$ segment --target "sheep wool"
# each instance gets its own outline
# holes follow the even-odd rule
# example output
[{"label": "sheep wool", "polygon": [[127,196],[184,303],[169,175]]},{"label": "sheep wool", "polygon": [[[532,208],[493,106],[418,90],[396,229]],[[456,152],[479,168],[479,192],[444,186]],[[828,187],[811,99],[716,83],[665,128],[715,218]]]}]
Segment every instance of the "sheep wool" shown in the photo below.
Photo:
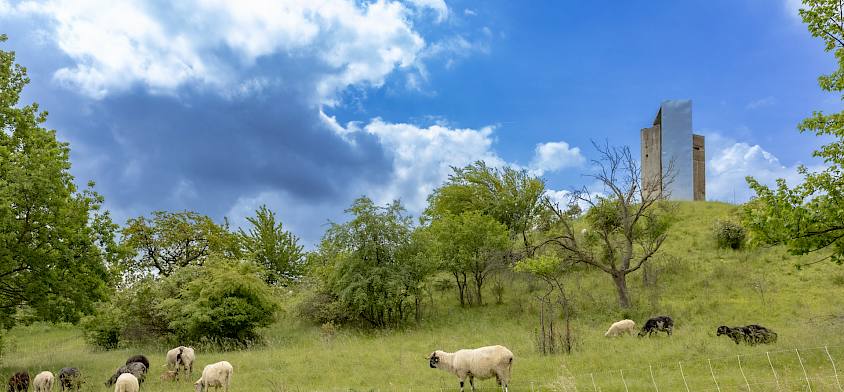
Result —
[{"label": "sheep wool", "polygon": [[140,387],[138,380],[135,376],[130,373],[124,373],[119,376],[115,385],[114,392],[139,392]]},{"label": "sheep wool", "polygon": [[168,351],[166,355],[166,364],[167,369],[175,372],[178,374],[181,370],[185,370],[189,375],[192,374],[192,367],[195,360],[195,353],[192,347],[180,346]]},{"label": "sheep wool", "polygon": [[609,328],[605,334],[605,337],[618,336],[624,333],[628,333],[631,335],[633,334],[635,326],[635,321],[628,319],[618,321],[612,324]]},{"label": "sheep wool", "polygon": [[497,345],[471,349],[462,349],[452,353],[439,350],[433,352],[428,358],[430,367],[437,368],[456,375],[459,380],[461,392],[464,390],[464,382],[467,377],[474,392],[474,378],[483,379],[495,377],[498,384],[507,392],[511,376],[512,364],[514,357],[512,352],[504,346]]},{"label": "sheep wool", "polygon": [[48,392],[52,391],[53,386],[55,378],[52,372],[46,371],[42,371],[36,375],[33,381],[34,391],[37,392]]},{"label": "sheep wool", "polygon": [[201,378],[194,383],[196,392],[207,392],[209,387],[215,387],[215,390],[221,386],[225,392],[228,392],[230,385],[233,372],[233,367],[228,361],[221,361],[204,367]]}]

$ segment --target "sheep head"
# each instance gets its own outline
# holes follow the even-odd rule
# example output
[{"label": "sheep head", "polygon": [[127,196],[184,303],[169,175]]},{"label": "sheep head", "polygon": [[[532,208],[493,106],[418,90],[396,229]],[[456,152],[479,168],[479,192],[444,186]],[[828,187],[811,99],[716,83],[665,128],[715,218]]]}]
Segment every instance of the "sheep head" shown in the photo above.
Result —
[{"label": "sheep head", "polygon": [[719,336],[729,334],[730,330],[730,328],[726,326],[720,326],[717,328],[716,335],[717,336]]},{"label": "sheep head", "polygon": [[431,353],[432,354],[428,357],[430,369],[431,368],[436,368],[440,361],[440,356],[438,356],[438,351],[435,351]]},{"label": "sheep head", "polygon": [[200,380],[199,380],[194,383],[195,391],[196,392],[202,392],[203,385],[201,377]]}]

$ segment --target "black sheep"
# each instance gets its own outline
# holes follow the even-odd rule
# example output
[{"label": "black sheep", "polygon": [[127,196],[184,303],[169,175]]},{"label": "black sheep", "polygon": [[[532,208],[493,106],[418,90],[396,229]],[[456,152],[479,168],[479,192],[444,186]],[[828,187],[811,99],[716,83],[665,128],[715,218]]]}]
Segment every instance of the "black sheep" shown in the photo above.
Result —
[{"label": "black sheep", "polygon": [[110,386],[114,385],[121,374],[129,373],[135,376],[141,384],[144,382],[144,378],[147,371],[146,367],[143,363],[139,362],[131,362],[117,369],[110,379],[105,382],[105,386]]},{"label": "black sheep", "polygon": [[146,373],[149,369],[149,360],[143,355],[135,355],[127,359],[125,364],[128,365],[131,363],[136,362],[141,363],[145,366],[145,370],[144,373]]},{"label": "black sheep", "polygon": [[646,321],[642,329],[638,335],[640,337],[647,335],[649,336],[654,333],[661,331],[666,332],[668,336],[671,336],[673,329],[674,324],[672,318],[668,316],[657,316]]},{"label": "black sheep", "polygon": [[749,345],[753,345],[761,343],[766,344],[777,342],[777,334],[765,327],[754,324],[741,327],[735,327],[719,326],[716,332],[716,336],[726,335],[732,339],[736,345],[743,341]]},{"label": "black sheep", "polygon": [[10,379],[9,378],[7,392],[16,392],[27,391],[29,387],[30,381],[30,374],[26,371],[16,372]]},{"label": "black sheep", "polygon": [[81,386],[84,382],[82,378],[81,372],[76,368],[70,367],[66,367],[61,369],[59,373],[59,379],[61,391],[69,390],[73,390],[80,391]]}]

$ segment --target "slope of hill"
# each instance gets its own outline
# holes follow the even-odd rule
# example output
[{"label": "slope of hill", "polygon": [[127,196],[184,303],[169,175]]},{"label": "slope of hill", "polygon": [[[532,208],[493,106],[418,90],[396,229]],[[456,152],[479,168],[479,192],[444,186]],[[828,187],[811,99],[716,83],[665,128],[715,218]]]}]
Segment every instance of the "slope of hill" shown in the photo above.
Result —
[{"label": "slope of hill", "polygon": [[[804,390],[808,381],[814,390],[833,390],[836,380],[832,364],[844,366],[844,268],[825,261],[799,270],[794,265],[814,261],[823,255],[789,256],[781,246],[737,251],[717,249],[710,230],[715,220],[734,216],[739,208],[717,202],[681,202],[678,220],[661,255],[649,267],[648,285],[639,271],[629,279],[636,308],[624,314],[618,309],[612,283],[606,275],[588,269],[573,274],[565,280],[576,310],[572,324],[576,348],[572,355],[539,356],[534,337],[537,321],[535,294],[541,284],[514,273],[501,278],[504,285],[503,303],[471,308],[459,308],[454,292],[433,290],[421,324],[401,330],[371,332],[316,326],[297,320],[293,312],[286,312],[266,333],[267,345],[249,350],[228,352],[198,350],[198,363],[193,379],[198,378],[203,365],[225,359],[235,365],[233,391],[344,390],[423,390],[456,389],[456,377],[428,367],[425,357],[435,349],[453,350],[491,344],[504,344],[515,353],[512,390],[626,390],[679,390],[734,389],[773,390]],[[13,329],[7,336],[0,375],[6,376],[23,367],[33,374],[45,369],[56,372],[63,366],[78,366],[87,377],[86,390],[103,390],[102,383],[131,354],[144,353],[151,357],[152,371],[144,389],[155,391],[190,390],[186,383],[167,384],[158,380],[167,347],[137,347],[104,352],[86,346],[78,327],[37,324]],[[677,322],[674,336],[604,338],[603,334],[613,321],[632,317],[640,327],[649,316],[670,314]],[[778,333],[779,341],[772,345],[738,346],[725,337],[714,336],[718,325],[742,325],[754,323],[770,327]],[[492,391],[496,383],[489,379],[477,384]]]}]

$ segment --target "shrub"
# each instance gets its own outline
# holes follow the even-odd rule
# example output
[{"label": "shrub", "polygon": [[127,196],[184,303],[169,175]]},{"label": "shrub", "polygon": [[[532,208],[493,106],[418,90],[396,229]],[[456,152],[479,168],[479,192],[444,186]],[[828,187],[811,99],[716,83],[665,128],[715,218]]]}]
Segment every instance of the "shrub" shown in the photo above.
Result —
[{"label": "shrub", "polygon": [[273,323],[278,305],[272,297],[270,289],[260,277],[260,272],[253,264],[219,259],[210,259],[202,268],[177,272],[165,281],[177,280],[181,288],[176,295],[161,302],[160,307],[170,318],[169,327],[180,340],[189,341],[208,340],[214,342],[229,344],[248,344],[258,339],[257,329]]},{"label": "shrub", "polygon": [[713,227],[713,235],[719,248],[723,248],[740,249],[744,244],[746,237],[746,230],[740,225],[730,221],[718,220]]},{"label": "shrub", "polygon": [[81,324],[85,333],[85,337],[88,343],[97,347],[108,350],[117,348],[120,342],[123,331],[125,327],[125,320],[127,316],[127,312],[113,302],[97,304],[94,315],[87,316],[81,320]]},{"label": "shrub", "polygon": [[274,319],[278,306],[271,294],[271,290],[261,278],[259,269],[252,264],[212,257],[202,266],[192,266],[180,268],[168,277],[158,280],[148,279],[137,282],[130,288],[115,293],[109,302],[99,304],[94,315],[84,319],[82,325],[87,340],[90,344],[106,349],[112,349],[125,342],[186,343],[208,343],[222,347],[241,347],[259,340],[257,330],[270,324]]}]

